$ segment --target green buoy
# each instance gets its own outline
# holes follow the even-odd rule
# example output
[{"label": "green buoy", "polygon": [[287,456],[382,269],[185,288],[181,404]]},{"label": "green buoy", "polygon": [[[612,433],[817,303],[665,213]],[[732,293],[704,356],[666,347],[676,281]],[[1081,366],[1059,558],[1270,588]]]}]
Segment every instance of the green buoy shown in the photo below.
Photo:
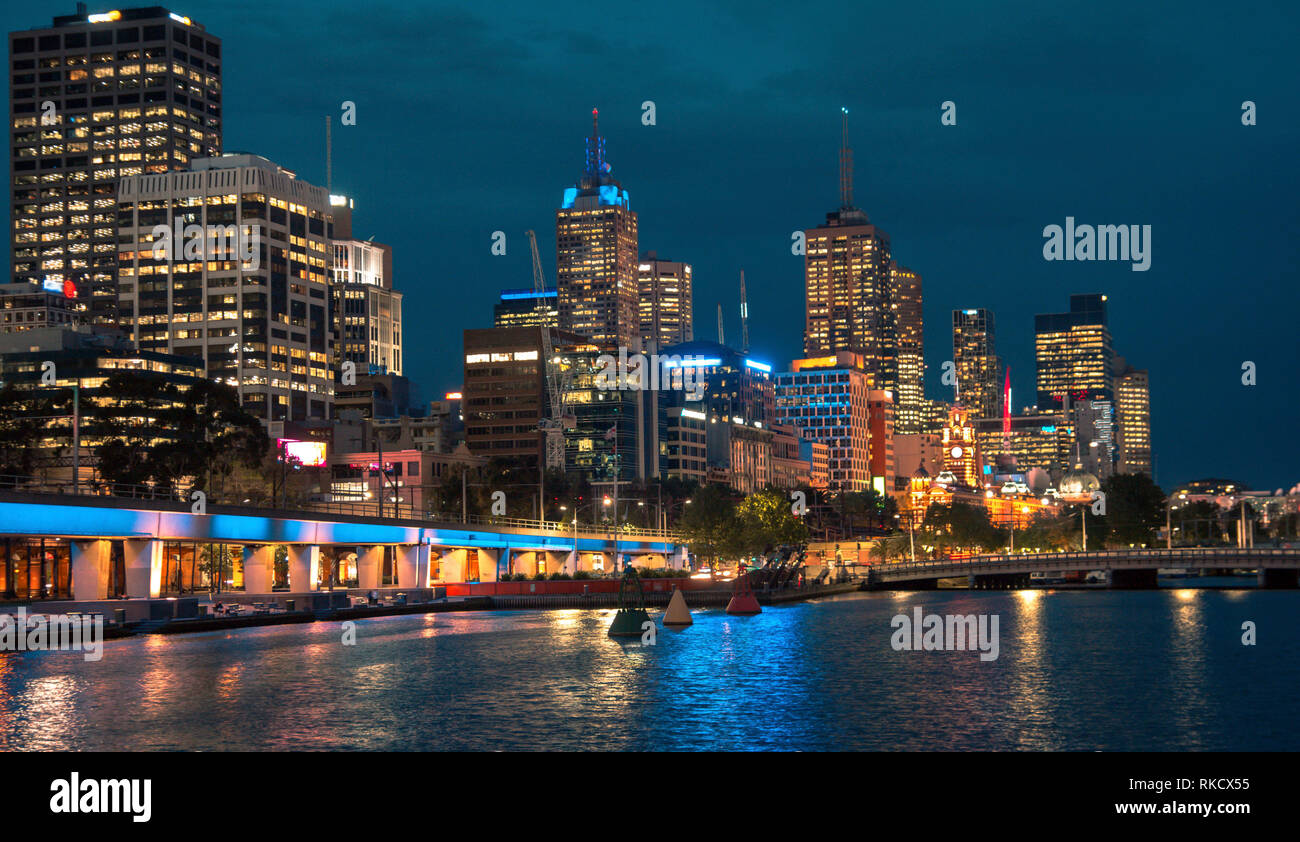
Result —
[{"label": "green buoy", "polygon": [[608,631],[609,637],[641,637],[645,629],[645,624],[652,622],[644,606],[644,596],[639,577],[634,567],[627,566],[620,585],[618,602],[619,608]]}]

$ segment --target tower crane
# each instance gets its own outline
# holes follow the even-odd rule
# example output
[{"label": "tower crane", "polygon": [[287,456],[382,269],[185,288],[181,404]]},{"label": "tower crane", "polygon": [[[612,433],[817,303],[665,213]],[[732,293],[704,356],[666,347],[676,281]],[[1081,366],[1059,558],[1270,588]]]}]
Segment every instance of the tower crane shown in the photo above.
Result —
[{"label": "tower crane", "polygon": [[[541,327],[546,382],[549,404],[549,416],[539,421],[539,429],[544,435],[545,467],[563,470],[565,465],[564,440],[564,430],[576,427],[576,418],[567,405],[567,375],[563,372],[554,351],[551,328],[543,323]],[[546,291],[535,232],[529,229],[526,233],[530,244],[533,275],[534,291],[540,295]]]}]

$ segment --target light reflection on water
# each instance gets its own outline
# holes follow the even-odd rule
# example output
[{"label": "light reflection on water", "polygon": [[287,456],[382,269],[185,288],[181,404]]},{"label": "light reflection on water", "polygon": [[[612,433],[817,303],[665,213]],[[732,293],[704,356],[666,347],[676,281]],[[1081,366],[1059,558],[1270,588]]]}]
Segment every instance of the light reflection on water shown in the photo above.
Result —
[{"label": "light reflection on water", "polygon": [[[0,654],[0,749],[163,750],[423,749],[772,750],[900,749],[993,750],[1294,750],[1300,747],[1288,703],[1300,681],[1300,649],[1294,592],[1163,590],[1123,592],[946,592],[859,594],[784,607],[737,619],[716,610],[694,612],[695,625],[677,632],[660,628],[653,647],[606,637],[612,610],[459,613],[381,618],[356,623],[356,646],[341,646],[341,624],[316,623],[180,636],[150,636],[106,642],[103,661],[86,662],[76,653]],[[1000,658],[984,663],[975,652],[893,652],[891,617],[920,604],[927,614],[1000,614]],[[1257,622],[1258,646],[1241,646],[1241,623]]]}]

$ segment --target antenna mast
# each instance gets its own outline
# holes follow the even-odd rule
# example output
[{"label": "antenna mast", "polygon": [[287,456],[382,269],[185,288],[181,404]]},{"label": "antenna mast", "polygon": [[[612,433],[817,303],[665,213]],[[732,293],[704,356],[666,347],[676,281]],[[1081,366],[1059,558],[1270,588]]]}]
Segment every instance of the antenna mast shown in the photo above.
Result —
[{"label": "antenna mast", "polygon": [[721,345],[725,345],[725,340],[723,316],[723,309],[721,304],[719,303],[717,308],[718,342]]},{"label": "antenna mast", "polygon": [[848,111],[847,107],[842,107],[842,141],[840,153],[840,178],[841,210],[853,210],[853,175],[852,150],[849,146],[847,120]]},{"label": "antenna mast", "polygon": [[742,334],[742,354],[748,354],[749,348],[748,313],[744,270],[740,270],[740,303]]}]

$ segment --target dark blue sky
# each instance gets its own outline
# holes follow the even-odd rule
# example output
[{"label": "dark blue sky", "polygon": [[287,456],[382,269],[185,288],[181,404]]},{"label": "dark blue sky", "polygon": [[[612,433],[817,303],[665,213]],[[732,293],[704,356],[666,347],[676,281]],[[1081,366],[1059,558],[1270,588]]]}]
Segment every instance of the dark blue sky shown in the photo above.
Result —
[{"label": "dark blue sky", "polygon": [[[554,208],[579,174],[591,107],[599,107],[610,160],[639,215],[641,248],[695,264],[696,336],[714,339],[717,303],[726,307],[728,337],[738,338],[737,272],[746,269],[754,355],[781,365],[802,354],[802,260],[790,254],[790,232],[819,224],[838,203],[839,107],[850,108],[857,203],[891,235],[895,258],[924,275],[928,394],[941,398],[940,368],[951,355],[951,309],[986,306],[996,313],[998,350],[1011,367],[1016,407],[1033,402],[1033,315],[1066,310],[1070,293],[1106,293],[1116,351],[1151,374],[1157,478],[1163,485],[1216,474],[1268,489],[1300,482],[1300,448],[1285,431],[1300,415],[1297,394],[1297,142],[1300,138],[1296,11],[1202,2],[1179,3],[1176,17],[1126,3],[816,3],[480,4],[203,1],[174,6],[225,40],[225,147],[262,153],[316,183],[324,183],[324,115],[335,115],[334,188],[356,197],[356,234],[394,245],[395,284],[405,293],[407,371],[428,398],[461,385],[461,328],[488,326],[499,289],[532,284],[524,229],[537,229],[548,281],[554,281]],[[1151,224],[1152,268],[1134,273],[1127,263],[1046,263],[1042,229],[1069,216],[1093,224]],[[9,29],[44,25],[74,3],[7,3]],[[357,103],[357,126],[337,125],[343,100]],[[509,234],[507,256],[490,255],[491,231]],[[956,102],[958,125],[940,126],[940,102]],[[1258,364],[1258,386],[1240,385],[1242,361]],[[1241,125],[1241,102],[1258,104],[1258,126]],[[657,126],[640,124],[642,101],[657,103]]]}]

